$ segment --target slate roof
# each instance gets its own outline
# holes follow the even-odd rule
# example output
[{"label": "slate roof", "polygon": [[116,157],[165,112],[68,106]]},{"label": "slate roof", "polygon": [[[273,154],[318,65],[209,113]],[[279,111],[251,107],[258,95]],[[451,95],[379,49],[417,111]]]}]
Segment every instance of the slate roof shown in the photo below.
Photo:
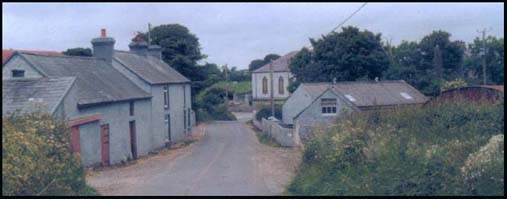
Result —
[{"label": "slate roof", "polygon": [[79,90],[78,97],[78,105],[89,105],[106,102],[112,102],[136,99],[147,98],[152,96],[144,91],[115,69],[112,65],[105,62],[104,60],[92,57],[64,56],[55,56],[41,55],[26,53],[20,53],[31,65],[49,77],[61,77],[72,76],[76,77],[76,84]]},{"label": "slate roof", "polygon": [[[299,51],[293,51],[277,59],[272,61],[271,63],[273,67],[273,71],[276,72],[290,72],[289,65],[289,63],[290,59],[294,57],[298,52]],[[253,71],[253,73],[257,73],[270,72],[270,63],[267,64]]]},{"label": "slate roof", "polygon": [[20,79],[4,80],[2,82],[2,114],[4,114],[18,110],[22,112],[28,112],[33,111],[36,104],[43,104],[42,108],[49,113],[53,114],[57,107],[74,83],[76,78],[74,77],[58,77],[55,78]]},{"label": "slate roof", "polygon": [[[382,81],[376,82],[368,81],[338,82],[333,87],[332,83],[303,83],[302,86],[312,95],[312,99],[314,99],[329,88],[333,90],[336,93],[342,96],[357,107],[384,106],[410,104],[419,104],[424,103],[429,99],[403,80],[396,80],[394,81]],[[407,96],[412,99],[406,99],[403,95]],[[352,96],[351,100],[348,96]]]},{"label": "slate roof", "polygon": [[327,90],[329,84],[325,83],[301,83],[301,85],[308,93],[312,99],[314,99],[320,96],[323,92]]},{"label": "slate roof", "polygon": [[131,52],[119,51],[115,51],[114,56],[114,60],[120,63],[128,69],[150,84],[182,83],[187,83],[191,81],[164,62],[152,56],[141,56]]}]

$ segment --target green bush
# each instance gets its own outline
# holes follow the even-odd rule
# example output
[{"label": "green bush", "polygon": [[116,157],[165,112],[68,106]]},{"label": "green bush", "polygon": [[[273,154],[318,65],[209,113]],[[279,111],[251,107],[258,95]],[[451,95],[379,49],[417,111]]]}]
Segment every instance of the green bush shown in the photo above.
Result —
[{"label": "green bush", "polygon": [[49,114],[41,112],[20,115],[16,113],[7,117],[2,117],[2,195],[96,195],[97,193],[91,188],[86,185],[83,168],[81,167],[79,157],[74,157],[71,150],[69,141],[70,137],[69,130],[66,126],[65,121],[57,120],[53,118]]},{"label": "green bush", "polygon": [[198,95],[196,110],[197,108],[196,117],[197,121],[199,122],[215,120],[236,120],[236,117],[229,111],[225,105],[225,90],[221,88],[213,88],[209,89],[205,89],[204,93]]},{"label": "green bush", "polygon": [[[503,102],[496,105],[461,102],[450,102],[442,104],[436,104],[422,108],[409,108],[387,111],[354,113],[337,120],[337,127],[326,134],[317,136],[306,145],[301,169],[289,187],[288,192],[295,195],[504,195],[503,134]],[[501,148],[497,137],[497,145],[491,144],[492,137],[501,135]],[[486,156],[482,154],[491,154],[486,158],[476,158]],[[494,152],[483,152],[487,149]]]},{"label": "green bush", "polygon": [[[261,117],[262,118],[268,119],[267,118],[272,116],[272,112],[271,107],[266,107],[261,109],[256,113],[255,117],[257,121],[261,121]],[[275,118],[278,118],[276,119],[281,120],[282,118],[282,109],[280,105],[275,105]]]}]

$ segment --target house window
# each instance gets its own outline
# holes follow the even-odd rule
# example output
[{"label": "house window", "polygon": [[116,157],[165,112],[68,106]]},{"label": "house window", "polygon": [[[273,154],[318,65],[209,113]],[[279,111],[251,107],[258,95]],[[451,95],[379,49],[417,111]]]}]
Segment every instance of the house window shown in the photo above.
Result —
[{"label": "house window", "polygon": [[336,105],[337,101],[336,98],[324,98],[322,99],[321,100],[322,114],[336,114],[337,108],[336,110]]},{"label": "house window", "polygon": [[23,70],[12,70],[12,77],[15,78],[20,78],[25,77],[25,71]]},{"label": "house window", "polygon": [[129,106],[129,114],[130,116],[134,116],[134,101],[130,101]]},{"label": "house window", "polygon": [[279,89],[278,87],[279,91],[279,94],[283,95],[284,93],[284,81],[282,76],[280,76],[279,79],[278,85]]},{"label": "house window", "polygon": [[166,86],[165,85],[163,89],[165,90],[163,91],[164,97],[164,109],[168,109],[169,107],[169,100],[168,91],[168,87]]},{"label": "house window", "polygon": [[267,80],[268,81],[266,77],[263,77],[262,84],[262,92],[263,94],[267,94],[268,92],[268,87],[267,82],[268,84]]}]

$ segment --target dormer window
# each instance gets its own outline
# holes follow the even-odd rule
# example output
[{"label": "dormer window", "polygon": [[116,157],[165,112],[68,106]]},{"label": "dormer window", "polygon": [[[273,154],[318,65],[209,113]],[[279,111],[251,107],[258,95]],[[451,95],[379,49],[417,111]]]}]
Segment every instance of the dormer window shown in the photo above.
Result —
[{"label": "dormer window", "polygon": [[25,77],[25,71],[23,70],[12,70],[12,77],[15,78],[21,78]]},{"label": "dormer window", "polygon": [[335,115],[337,111],[337,99],[335,98],[324,98],[320,100],[322,101],[321,102],[322,114],[327,115]]}]

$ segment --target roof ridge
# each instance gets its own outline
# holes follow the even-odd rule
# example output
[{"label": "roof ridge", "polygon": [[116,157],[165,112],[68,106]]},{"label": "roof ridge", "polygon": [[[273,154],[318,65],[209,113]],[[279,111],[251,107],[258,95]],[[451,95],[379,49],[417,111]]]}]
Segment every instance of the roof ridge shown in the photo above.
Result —
[{"label": "roof ridge", "polygon": [[2,80],[3,82],[10,81],[27,81],[44,80],[50,80],[67,79],[76,79],[76,77],[74,76],[59,76],[61,77],[55,76],[52,76],[48,77],[34,77],[28,78],[10,79],[6,79]]},{"label": "roof ridge", "polygon": [[99,58],[91,56],[72,56],[61,54],[63,55],[56,55],[40,54],[28,52],[20,52],[18,51],[19,54],[23,54],[27,55],[38,56],[50,57],[59,58],[66,58],[75,59],[73,58],[80,59],[98,60],[102,60],[103,59]]},{"label": "roof ridge", "polygon": [[[371,80],[360,80],[358,81],[337,81],[336,84],[346,84],[363,83],[407,83],[402,80],[384,80],[376,82],[377,81]],[[332,82],[306,82],[304,83],[300,83],[303,84],[309,85],[314,84],[332,84]]]}]

